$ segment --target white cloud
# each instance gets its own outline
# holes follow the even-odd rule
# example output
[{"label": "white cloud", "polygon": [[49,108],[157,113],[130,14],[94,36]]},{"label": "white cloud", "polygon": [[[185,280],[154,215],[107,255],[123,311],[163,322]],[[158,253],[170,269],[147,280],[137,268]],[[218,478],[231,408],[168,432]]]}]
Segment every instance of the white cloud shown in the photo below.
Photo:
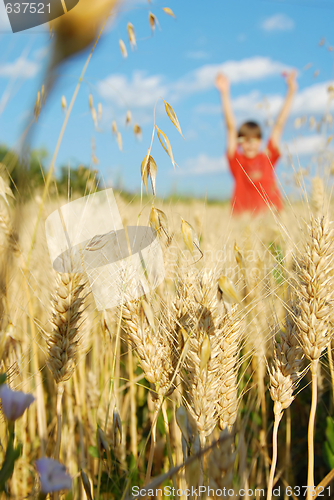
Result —
[{"label": "white cloud", "polygon": [[326,144],[326,139],[319,134],[314,134],[316,135],[298,137],[282,145],[282,152],[286,154],[295,154],[301,156],[306,155],[310,155],[318,153],[325,148]]},{"label": "white cloud", "polygon": [[39,61],[44,59],[44,58],[48,56],[51,51],[51,46],[46,46],[37,50],[33,53],[33,57],[37,60]]},{"label": "white cloud", "polygon": [[[232,106],[234,111],[238,117],[249,117],[253,115],[261,118],[274,117],[279,113],[284,101],[284,95],[274,94],[263,96],[259,91],[255,90],[247,94],[240,95],[232,101]],[[294,98],[291,113],[293,115],[321,114],[333,107],[334,100],[329,101],[328,87],[332,82],[326,82],[315,84],[298,91]],[[212,115],[221,113],[221,106],[217,104],[203,103],[197,106],[195,110],[198,114]]]},{"label": "white cloud", "polygon": [[21,77],[26,79],[34,77],[37,73],[39,69],[39,65],[35,62],[29,60],[23,57],[21,57],[12,62],[4,64],[0,66],[0,77],[11,78],[17,78]]},{"label": "white cloud", "polygon": [[130,81],[126,76],[121,74],[111,75],[98,83],[98,90],[102,97],[109,101],[112,101],[117,107],[144,108],[153,107],[156,101],[160,97],[166,97],[167,92],[167,88],[163,83],[163,79],[161,75],[150,76],[146,76],[144,72],[135,71]]},{"label": "white cloud", "polygon": [[267,117],[270,113],[270,116],[274,115],[275,116],[279,111],[283,103],[283,96],[277,95],[271,95],[262,97],[259,91],[253,91],[248,94],[240,96],[233,100],[233,108],[235,112],[244,115],[256,114],[262,117]]},{"label": "white cloud", "polygon": [[247,39],[247,37],[245,33],[240,33],[237,37],[237,41],[241,43],[246,41]]},{"label": "white cloud", "polygon": [[293,111],[296,113],[324,113],[328,104],[328,99],[329,95],[327,90],[328,86],[333,83],[328,81],[329,82],[318,83],[306,88],[296,94],[295,99],[294,98]]},{"label": "white cloud", "polygon": [[261,100],[261,96],[259,91],[255,90],[247,94],[242,95],[234,99],[232,103],[233,109],[236,113],[242,113],[247,112],[254,113],[255,110],[258,114],[258,105]]},{"label": "white cloud", "polygon": [[198,130],[190,129],[185,132],[184,133],[184,137],[186,141],[193,141],[198,140],[199,136]]},{"label": "white cloud", "polygon": [[198,156],[194,158],[186,160],[181,167],[172,173],[175,175],[179,175],[183,176],[190,175],[200,175],[220,173],[228,171],[226,158],[223,155],[219,157],[211,157],[203,153]]},{"label": "white cloud", "polygon": [[226,73],[232,83],[236,83],[250,81],[259,80],[278,74],[287,69],[286,65],[266,57],[255,56],[255,57],[250,58],[239,61],[228,61],[221,66],[222,70]]},{"label": "white cloud", "polygon": [[255,56],[251,58],[245,59],[238,61],[227,61],[221,64],[208,64],[198,68],[176,82],[173,86],[172,91],[173,98],[176,99],[188,94],[203,91],[213,87],[216,76],[219,71],[224,72],[228,77],[232,84],[260,80],[280,73],[288,68],[283,64],[266,57]]},{"label": "white cloud", "polygon": [[[332,82],[326,82],[315,84],[298,91],[294,98],[291,111],[291,115],[320,114],[324,114],[330,103],[331,106],[334,101],[329,101],[328,87]],[[247,96],[243,96],[234,100],[234,105],[241,111],[246,111],[251,108],[255,109],[254,104],[256,108],[256,98],[255,93],[252,93]],[[279,111],[284,101],[284,95],[273,94],[266,97],[266,101],[268,104],[271,115],[275,116]],[[260,102],[260,95],[258,95],[258,102]],[[262,113],[264,111],[257,109]]]},{"label": "white cloud", "polygon": [[[267,117],[265,105],[272,116],[275,115],[279,110],[283,102],[283,97],[279,95],[272,95],[265,98],[262,97],[259,91],[255,90],[247,94],[242,95],[232,100],[232,108],[238,118],[254,115],[263,118]],[[195,110],[198,114],[211,115],[222,114],[222,108],[220,104],[203,103],[197,106]]]},{"label": "white cloud", "polygon": [[277,14],[275,15],[270,17],[264,20],[261,26],[263,30],[268,31],[288,31],[293,29],[294,27],[294,22],[291,18],[284,14]]},{"label": "white cloud", "polygon": [[[315,84],[298,91],[294,98],[292,107],[291,114],[295,115],[316,114],[321,114],[325,112],[329,102],[329,95],[327,90],[331,82],[326,82]],[[240,96],[233,100],[233,109],[237,112],[244,114],[256,113],[266,117],[266,105],[268,111],[273,116],[277,115],[284,101],[284,95],[274,94],[263,97],[261,95],[258,91],[253,91],[248,94]]]},{"label": "white cloud", "polygon": [[[220,65],[205,65],[186,75],[175,82],[168,85],[162,75],[154,75],[150,76],[140,71],[135,71],[130,79],[122,74],[111,75],[98,83],[98,89],[102,97],[113,104],[118,109],[128,108],[140,110],[152,110],[158,98],[162,97],[172,103],[187,95],[213,88],[215,77],[218,71],[224,71],[229,77],[232,83],[260,80],[275,74],[278,74],[287,69],[282,63],[263,57],[256,57],[237,61],[229,61]],[[258,91],[254,90],[247,94],[241,95],[233,100],[233,109],[240,119],[244,117],[257,116],[261,118],[276,117],[284,101],[284,93],[264,96]],[[324,113],[328,104],[328,87],[332,82],[327,82],[314,84],[298,92],[294,98],[291,114],[295,115],[316,114]],[[15,74],[28,77],[34,76],[38,69],[38,65],[23,58],[20,58],[14,62],[3,66],[0,70],[0,76],[11,76]],[[196,106],[195,111],[200,114],[213,115],[221,113],[221,104],[204,103]]]},{"label": "white cloud", "polygon": [[284,64],[274,61],[269,58],[257,56],[239,61],[230,61],[220,64],[210,64],[204,65],[189,73],[175,82],[167,85],[162,75],[154,75],[150,76],[141,71],[135,71],[130,80],[125,74],[117,74],[111,75],[102,80],[98,84],[98,89],[102,97],[111,102],[117,107],[146,108],[152,108],[159,97],[168,98],[174,102],[181,98],[193,93],[204,91],[213,88],[216,76],[219,71],[223,71],[229,78],[232,84],[260,80],[264,79],[288,69]]},{"label": "white cloud", "polygon": [[199,114],[208,115],[214,115],[219,114],[222,112],[222,108],[220,104],[202,103],[204,104],[200,104],[195,107],[195,112]]},{"label": "white cloud", "polygon": [[196,51],[190,51],[186,52],[185,56],[190,59],[194,59],[197,60],[202,59],[206,59],[209,57],[209,53],[203,50],[200,50]]}]

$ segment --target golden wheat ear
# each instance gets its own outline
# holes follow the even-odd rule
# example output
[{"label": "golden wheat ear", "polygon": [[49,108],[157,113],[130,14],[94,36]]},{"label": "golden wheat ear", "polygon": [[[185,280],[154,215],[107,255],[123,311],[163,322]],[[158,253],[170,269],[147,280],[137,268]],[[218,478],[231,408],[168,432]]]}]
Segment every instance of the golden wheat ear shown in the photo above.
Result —
[{"label": "golden wheat ear", "polygon": [[84,299],[83,292],[85,285],[81,274],[73,274],[61,273],[57,278],[57,286],[56,291],[52,299],[52,315],[51,322],[54,327],[53,331],[47,335],[46,339],[48,350],[48,357],[47,364],[57,384],[67,380],[71,377],[75,368],[79,343],[80,339],[79,335],[80,325],[79,323],[82,315],[82,307]]}]

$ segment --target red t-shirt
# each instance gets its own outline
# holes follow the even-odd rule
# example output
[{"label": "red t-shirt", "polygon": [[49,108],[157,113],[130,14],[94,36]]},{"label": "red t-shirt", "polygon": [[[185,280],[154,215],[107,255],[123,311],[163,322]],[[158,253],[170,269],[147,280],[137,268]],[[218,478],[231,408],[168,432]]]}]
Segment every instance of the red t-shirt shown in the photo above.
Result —
[{"label": "red t-shirt", "polygon": [[280,193],[275,180],[274,171],[274,167],[280,156],[279,150],[275,148],[269,139],[266,150],[253,158],[248,158],[242,153],[237,150],[232,157],[227,156],[228,161],[231,172],[235,180],[235,187],[232,199],[232,206],[233,214],[237,214],[246,211],[250,211],[254,213],[266,210],[269,204],[275,206],[279,211],[282,207],[282,201]]}]

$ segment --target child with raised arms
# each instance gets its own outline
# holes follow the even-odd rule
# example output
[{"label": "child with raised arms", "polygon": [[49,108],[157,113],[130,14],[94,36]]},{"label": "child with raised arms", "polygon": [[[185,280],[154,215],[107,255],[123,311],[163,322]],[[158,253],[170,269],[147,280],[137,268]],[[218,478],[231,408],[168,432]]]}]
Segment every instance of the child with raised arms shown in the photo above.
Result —
[{"label": "child with raised arms", "polygon": [[296,71],[292,71],[286,76],[287,92],[282,108],[274,125],[264,151],[261,151],[262,132],[260,126],[254,121],[244,122],[237,131],[230,95],[230,84],[226,75],[219,73],[216,78],[216,86],[221,95],[222,104],[227,130],[227,158],[230,170],[234,178],[235,184],[232,200],[232,214],[239,214],[247,211],[255,214],[265,210],[271,205],[280,211],[283,207],[281,195],[276,183],[274,169],[280,156],[279,143],[283,129],[290,111],[294,95],[297,89],[296,76]]}]

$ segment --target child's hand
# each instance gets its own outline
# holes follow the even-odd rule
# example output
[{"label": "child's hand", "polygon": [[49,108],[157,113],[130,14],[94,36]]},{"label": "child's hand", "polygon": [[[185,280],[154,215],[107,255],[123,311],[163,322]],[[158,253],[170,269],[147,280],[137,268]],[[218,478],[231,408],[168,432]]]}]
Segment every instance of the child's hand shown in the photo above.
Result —
[{"label": "child's hand", "polygon": [[289,91],[294,93],[298,89],[298,85],[296,80],[297,72],[296,70],[292,70],[290,73],[284,72],[283,75],[284,76],[286,77],[286,83]]},{"label": "child's hand", "polygon": [[215,82],[215,84],[217,88],[220,92],[225,93],[229,91],[230,84],[228,79],[227,76],[222,73],[218,73]]}]

